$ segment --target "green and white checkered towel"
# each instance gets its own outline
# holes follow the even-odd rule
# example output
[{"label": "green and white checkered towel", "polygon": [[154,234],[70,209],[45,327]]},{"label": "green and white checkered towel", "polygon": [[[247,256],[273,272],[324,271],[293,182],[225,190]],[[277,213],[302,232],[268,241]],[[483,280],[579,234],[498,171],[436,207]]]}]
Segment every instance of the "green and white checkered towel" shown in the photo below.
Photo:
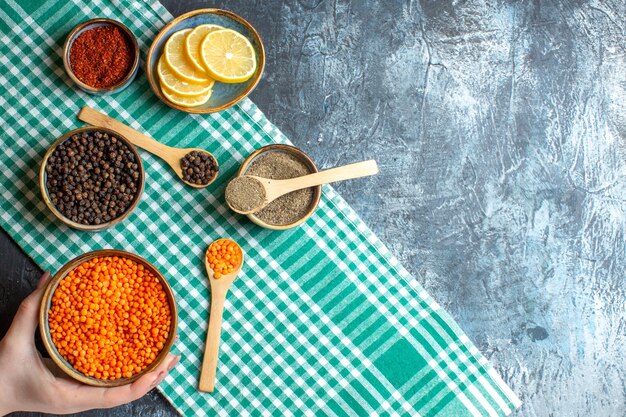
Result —
[{"label": "green and white checkered towel", "polygon": [[[123,21],[138,37],[144,54],[157,32],[172,16],[157,2],[88,2],[7,0],[1,3],[0,100],[3,150],[0,156],[1,225],[41,267],[54,271],[76,255],[95,249],[111,247],[128,250],[144,256],[164,273],[172,285],[178,299],[181,363],[158,388],[183,415],[318,415],[505,416],[521,404],[446,312],[423,290],[343,200],[327,186],[316,214],[301,227],[283,232],[267,231],[232,213],[224,205],[223,193],[226,181],[235,173],[242,160],[256,148],[273,142],[289,142],[249,100],[218,114],[197,117],[170,109],[155,98],[143,72],[126,91],[109,97],[93,97],[78,91],[65,74],[62,65],[62,46],[69,29],[88,18],[105,16]],[[135,212],[123,223],[99,233],[76,232],[57,221],[43,203],[38,187],[38,169],[47,147],[63,133],[81,125],[75,115],[84,104],[94,107],[173,146],[209,148],[221,163],[221,174],[215,185],[199,191],[182,185],[162,161],[142,151],[147,176],[145,192]],[[247,261],[226,300],[216,391],[212,395],[196,391],[208,320],[209,296],[202,255],[211,241],[225,235],[242,244]]]}]

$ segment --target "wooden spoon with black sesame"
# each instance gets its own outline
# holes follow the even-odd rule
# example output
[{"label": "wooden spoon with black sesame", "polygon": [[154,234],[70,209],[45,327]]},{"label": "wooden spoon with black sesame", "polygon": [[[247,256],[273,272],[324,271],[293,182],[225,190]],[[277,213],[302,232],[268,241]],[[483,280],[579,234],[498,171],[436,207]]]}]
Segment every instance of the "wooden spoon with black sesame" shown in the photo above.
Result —
[{"label": "wooden spoon with black sesame", "polygon": [[108,128],[119,133],[135,145],[157,156],[170,165],[180,179],[186,184],[195,188],[202,188],[208,186],[217,178],[219,167],[217,160],[210,152],[197,148],[178,148],[167,146],[104,114],[85,105],[78,114],[78,119],[95,126]]}]

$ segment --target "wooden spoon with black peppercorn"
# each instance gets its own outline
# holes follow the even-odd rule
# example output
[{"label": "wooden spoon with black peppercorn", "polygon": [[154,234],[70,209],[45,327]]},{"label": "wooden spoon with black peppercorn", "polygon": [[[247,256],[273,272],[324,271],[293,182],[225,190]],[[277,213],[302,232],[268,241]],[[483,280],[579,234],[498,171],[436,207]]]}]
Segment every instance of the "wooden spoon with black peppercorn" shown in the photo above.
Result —
[{"label": "wooden spoon with black peppercorn", "polygon": [[197,148],[176,148],[165,145],[94,109],[84,106],[78,114],[78,119],[95,126],[108,128],[119,133],[135,145],[157,156],[170,165],[180,179],[186,184],[195,188],[203,188],[211,184],[217,177],[219,170],[219,166],[215,157],[208,151]]}]

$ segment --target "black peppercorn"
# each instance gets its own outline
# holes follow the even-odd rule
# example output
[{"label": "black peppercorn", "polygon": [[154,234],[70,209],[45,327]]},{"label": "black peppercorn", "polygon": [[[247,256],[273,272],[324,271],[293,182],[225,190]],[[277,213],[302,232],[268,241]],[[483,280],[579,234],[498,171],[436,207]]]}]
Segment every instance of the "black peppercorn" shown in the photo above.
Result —
[{"label": "black peppercorn", "polygon": [[184,156],[180,161],[184,180],[190,183],[198,185],[205,185],[215,178],[219,170],[219,168],[215,159],[212,155],[207,152],[191,151]]},{"label": "black peppercorn", "polygon": [[74,135],[58,145],[48,160],[46,168],[47,177],[46,185],[52,204],[66,217],[78,223],[89,225],[99,225],[121,216],[129,209],[140,189],[139,176],[139,165],[135,163],[135,156],[132,150],[125,142],[106,133],[95,131]]}]

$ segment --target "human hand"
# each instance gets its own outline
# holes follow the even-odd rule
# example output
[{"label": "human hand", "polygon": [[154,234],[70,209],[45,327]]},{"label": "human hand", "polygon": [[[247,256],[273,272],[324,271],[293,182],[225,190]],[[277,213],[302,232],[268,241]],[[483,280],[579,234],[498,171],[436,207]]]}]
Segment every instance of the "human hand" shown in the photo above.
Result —
[{"label": "human hand", "polygon": [[0,406],[0,416],[16,411],[28,411],[61,414],[68,414],[96,408],[108,408],[124,404],[140,398],[162,381],[170,370],[178,363],[180,356],[175,356],[170,353],[164,361],[154,370],[144,375],[133,383],[128,385],[109,388],[91,387],[72,380],[54,376],[46,366],[35,347],[34,336],[38,323],[39,307],[45,286],[51,277],[46,271],[41,278],[35,291],[22,302],[8,332],[0,342]]}]

